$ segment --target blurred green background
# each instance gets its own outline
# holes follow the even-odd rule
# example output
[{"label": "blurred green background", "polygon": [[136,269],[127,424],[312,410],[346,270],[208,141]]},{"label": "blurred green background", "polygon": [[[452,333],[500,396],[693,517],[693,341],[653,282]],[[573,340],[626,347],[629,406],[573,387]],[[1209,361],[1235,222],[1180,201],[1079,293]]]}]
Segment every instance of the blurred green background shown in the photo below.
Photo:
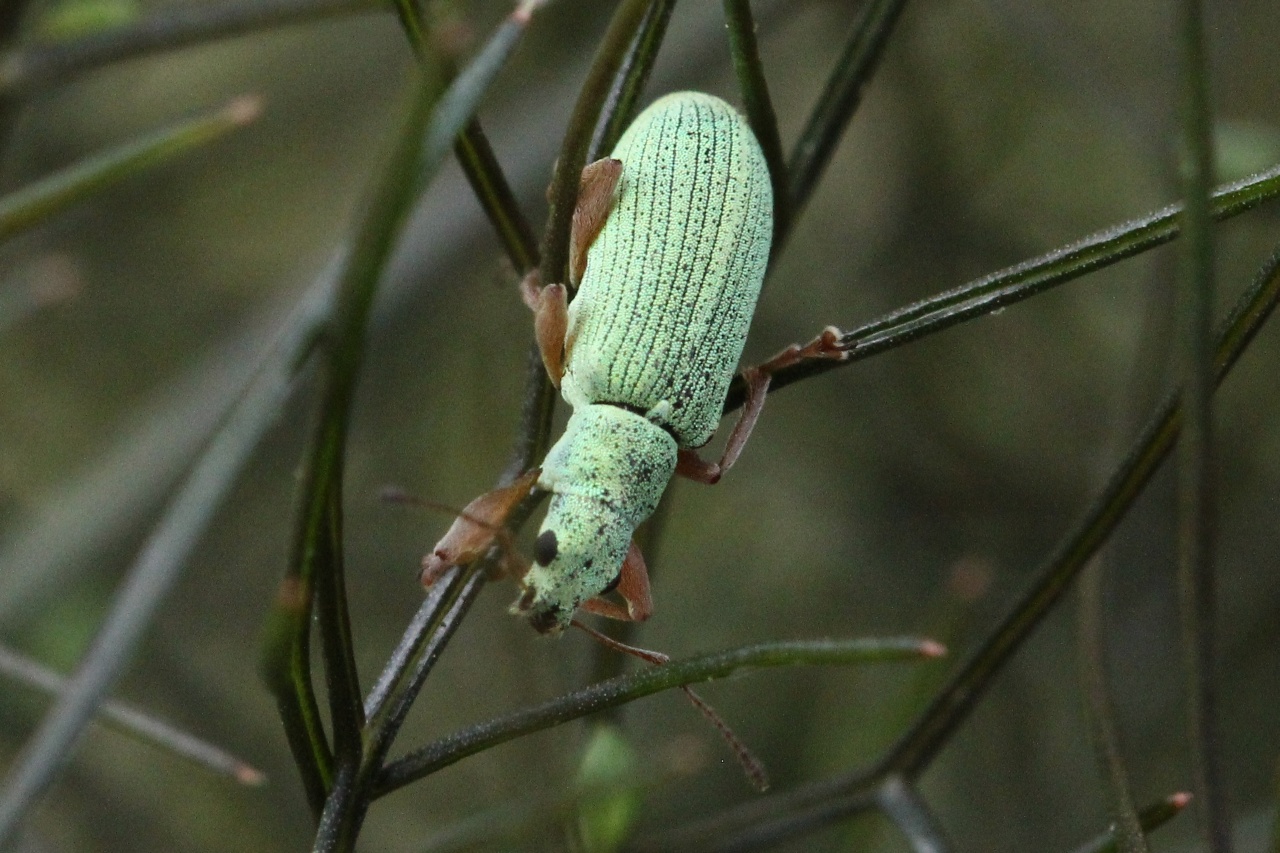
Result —
[{"label": "blurred green background", "polygon": [[[0,180],[6,191],[85,156],[248,91],[266,99],[263,118],[245,130],[126,183],[0,248],[0,287],[53,287],[62,297],[1,330],[0,351],[0,639],[63,670],[73,667],[173,483],[290,305],[332,258],[399,123],[413,60],[390,11],[327,20],[120,64],[21,97]],[[767,639],[912,633],[938,637],[960,656],[988,630],[1090,498],[1168,385],[1175,250],[1165,247],[1003,312],[774,395],[741,462],[719,487],[675,484],[665,536],[652,555],[656,615],[635,641],[680,656]],[[936,0],[908,5],[879,74],[765,289],[744,360],[757,361],[831,323],[846,327],[1175,200],[1174,39],[1168,4]],[[266,788],[242,789],[113,732],[94,731],[28,826],[30,850],[274,851],[308,848],[312,826],[275,710],[256,670],[261,628],[287,555],[295,471],[314,401],[305,384],[254,457],[116,693],[247,758],[270,776]],[[458,505],[487,488],[504,465],[515,429],[531,323],[492,232],[452,163],[410,225],[379,306],[348,454],[348,573],[361,675],[371,681],[421,598],[415,567],[449,519],[378,502],[385,484]],[[1025,646],[922,782],[959,851],[1068,850],[1107,825],[1078,679],[1073,596]],[[1223,750],[1233,811],[1260,850],[1273,809],[1280,736],[1280,398],[1274,378],[1280,338],[1267,328],[1219,395]],[[1163,473],[1121,527],[1105,557],[1108,640],[1122,743],[1139,803],[1190,786],[1174,573],[1172,475]],[[910,719],[949,662],[865,670],[773,670],[709,686],[703,691],[767,764],[778,789],[873,761]],[[546,641],[506,614],[513,585],[489,588],[442,660],[399,741],[401,749],[586,683],[594,651],[581,635]],[[480,112],[495,148],[535,223],[567,116],[612,4],[558,0],[541,13]],[[569,789],[589,726],[574,723],[474,757],[375,804],[361,849],[412,852],[459,819]],[[1274,60],[1274,2],[1245,0],[1211,9],[1214,96],[1224,181],[1280,162],[1280,73]],[[639,831],[665,828],[753,796],[716,735],[676,694],[630,705],[623,719],[648,771],[670,777],[647,794]],[[786,144],[792,143],[861,7],[856,1],[757,2],[762,50]],[[687,2],[678,7],[647,96],[693,87],[737,100],[719,3]],[[1280,216],[1272,205],[1218,227],[1220,303],[1230,304],[1278,239]],[[47,700],[8,682],[0,690],[0,759],[7,763],[36,724]],[[784,849],[906,850],[894,832],[875,818],[801,839]],[[510,10],[506,1],[453,4],[477,40]],[[1182,816],[1155,839],[1157,850],[1190,849],[1195,819]],[[75,1],[125,18],[166,4]],[[37,1],[26,24],[33,33],[67,8]],[[564,843],[553,827],[527,842],[534,850]]]}]

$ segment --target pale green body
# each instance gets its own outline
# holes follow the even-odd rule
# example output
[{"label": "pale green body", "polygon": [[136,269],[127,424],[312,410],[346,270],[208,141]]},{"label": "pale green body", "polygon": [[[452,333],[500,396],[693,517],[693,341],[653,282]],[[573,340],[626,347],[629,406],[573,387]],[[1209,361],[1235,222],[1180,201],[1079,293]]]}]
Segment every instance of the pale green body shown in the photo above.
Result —
[{"label": "pale green body", "polygon": [[545,631],[565,627],[580,603],[601,593],[615,581],[636,526],[653,512],[675,469],[678,448],[698,448],[714,435],[745,340],[767,263],[772,233],[772,197],[766,162],[747,124],[724,100],[687,91],[665,96],[646,109],[627,130],[611,155],[623,163],[615,207],[589,251],[585,275],[569,311],[566,368],[561,391],[574,410],[565,433],[546,458],[539,484],[553,493],[541,536],[552,530],[557,547],[549,563],[536,562],[526,577],[531,621]]}]

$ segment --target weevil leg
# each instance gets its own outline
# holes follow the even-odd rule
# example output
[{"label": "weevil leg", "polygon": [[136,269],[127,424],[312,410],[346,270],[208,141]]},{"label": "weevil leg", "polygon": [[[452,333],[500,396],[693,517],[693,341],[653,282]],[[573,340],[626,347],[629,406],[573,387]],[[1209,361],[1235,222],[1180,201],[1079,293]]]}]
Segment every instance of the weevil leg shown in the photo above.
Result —
[{"label": "weevil leg", "polygon": [[510,513],[532,490],[541,471],[536,467],[508,485],[493,490],[478,497],[466,505],[442,538],[428,555],[423,558],[420,579],[423,586],[430,586],[452,567],[468,564],[481,557],[504,532],[503,524]]},{"label": "weevil leg", "polygon": [[570,283],[576,287],[585,272],[587,252],[604,226],[612,209],[616,190],[622,174],[622,162],[614,158],[604,158],[587,165],[581,175],[576,206],[573,214],[569,258]]},{"label": "weevil leg", "polygon": [[581,608],[587,612],[621,621],[643,622],[652,615],[653,607],[649,584],[647,569],[642,553],[637,545],[632,541],[622,565],[616,590],[625,603],[625,608],[615,602],[599,597],[584,601]]},{"label": "weevil leg", "polygon": [[538,296],[538,303],[535,313],[535,334],[544,365],[553,386],[558,389],[564,374],[566,354],[566,334],[568,325],[567,302],[567,293],[565,287],[559,283],[543,287]]},{"label": "weevil leg", "polygon": [[702,483],[715,484],[737,460],[759,417],[773,373],[802,361],[813,359],[843,360],[848,352],[840,345],[841,331],[833,326],[829,326],[805,346],[793,344],[762,364],[744,369],[742,374],[747,386],[745,402],[738,420],[729,438],[719,463],[708,462],[700,457],[695,450],[683,448],[678,451],[677,474]]},{"label": "weevil leg", "polygon": [[812,340],[803,346],[792,344],[767,361],[754,368],[770,375],[800,362],[811,360],[845,360],[848,356],[848,351],[841,343],[842,333],[836,326],[827,326]]},{"label": "weevil leg", "polygon": [[701,458],[694,449],[681,448],[678,452],[676,473],[690,479],[707,484],[715,484],[739,457],[758,419],[766,398],[771,374],[758,368],[747,368],[742,373],[747,385],[746,399],[739,417],[727,441],[721,460],[717,463],[709,462]]},{"label": "weevil leg", "polygon": [[567,355],[566,336],[568,323],[567,302],[567,292],[563,285],[555,284],[542,287],[540,272],[536,268],[523,277],[519,286],[522,299],[535,315],[535,334],[542,360],[553,386],[559,388]]}]

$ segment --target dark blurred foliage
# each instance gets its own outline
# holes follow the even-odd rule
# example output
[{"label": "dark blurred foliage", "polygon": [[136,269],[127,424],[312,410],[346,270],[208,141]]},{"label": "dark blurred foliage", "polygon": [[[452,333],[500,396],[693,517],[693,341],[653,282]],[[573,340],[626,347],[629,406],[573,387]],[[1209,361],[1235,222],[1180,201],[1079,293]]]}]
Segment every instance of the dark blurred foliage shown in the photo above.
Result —
[{"label": "dark blurred foliage", "polygon": [[[64,669],[73,665],[174,476],[195,452],[191,437],[251,350],[349,231],[362,191],[390,145],[413,60],[391,13],[320,22],[113,66],[23,99],[0,179],[4,189],[244,91],[265,96],[266,114],[251,128],[115,189],[0,250],[3,286],[54,276],[73,294],[4,331],[0,344],[0,520],[11,552],[64,504],[96,509],[56,526],[39,565],[6,563],[0,594],[3,640]],[[926,341],[790,388],[772,398],[741,463],[718,488],[677,483],[653,566],[657,612],[635,640],[679,656],[769,638],[922,633],[963,652],[981,637],[1078,513],[1167,386],[1175,251],[1167,247]],[[943,1],[909,5],[880,72],[763,294],[745,359],[758,360],[830,323],[848,326],[1174,200],[1173,36],[1166,3]],[[117,693],[244,756],[270,775],[266,789],[241,789],[118,734],[93,732],[32,822],[33,850],[302,850],[313,832],[273,705],[255,671],[262,623],[286,556],[296,466],[311,410],[305,390],[263,444]],[[384,484],[460,505],[489,486],[504,464],[515,426],[530,323],[496,241],[455,167],[449,166],[415,219],[381,303],[348,452],[348,573],[361,675],[374,675],[420,600],[415,565],[449,519],[378,502]],[[1067,850],[1107,824],[1078,685],[1072,598],[1028,642],[922,783],[961,851]],[[1280,397],[1273,377],[1280,344],[1268,328],[1220,394],[1223,754],[1235,816],[1265,831],[1280,743],[1280,524]],[[1146,803],[1190,785],[1174,576],[1172,476],[1165,472],[1122,525],[1106,554],[1106,621],[1120,733],[1137,800]],[[873,669],[766,671],[703,691],[763,758],[779,788],[871,761],[903,729],[946,663]],[[404,747],[585,683],[593,650],[581,635],[545,641],[503,611],[515,593],[508,583],[488,590],[442,661],[400,741]],[[572,99],[608,15],[608,3],[558,0],[541,15],[480,113],[534,222]],[[415,852],[452,821],[569,788],[587,727],[573,724],[474,757],[373,806],[362,849]],[[1245,0],[1212,9],[1213,78],[1224,180],[1280,161],[1273,2]],[[669,826],[752,796],[713,732],[673,693],[629,706],[623,720],[649,771],[673,776],[647,796],[640,830]],[[858,2],[759,2],[761,45],[786,143],[793,141],[856,15]],[[688,2],[677,9],[649,94],[692,87],[736,98],[718,3]],[[1218,227],[1221,303],[1234,299],[1280,235],[1274,206]],[[796,841],[786,849],[906,849],[880,817]],[[8,684],[0,693],[0,759],[10,759],[45,705]],[[453,6],[477,39],[509,9],[489,0]],[[1155,843],[1167,851],[1194,837],[1193,819],[1180,818]],[[87,546],[76,537],[100,512],[112,520]]]}]

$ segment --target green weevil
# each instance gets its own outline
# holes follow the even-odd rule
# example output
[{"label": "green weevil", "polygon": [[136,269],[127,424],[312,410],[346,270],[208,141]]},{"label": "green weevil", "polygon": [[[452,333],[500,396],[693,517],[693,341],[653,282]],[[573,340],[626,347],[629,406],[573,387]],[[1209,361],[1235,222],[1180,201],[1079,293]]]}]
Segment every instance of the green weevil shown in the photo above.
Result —
[{"label": "green weevil", "polygon": [[[513,608],[542,633],[558,633],[570,624],[577,608],[616,619],[644,620],[652,611],[647,572],[632,538],[636,527],[651,515],[674,473],[712,484],[735,462],[760,412],[772,371],[806,357],[841,358],[837,331],[830,327],[806,347],[792,346],[766,364],[744,370],[748,398],[719,463],[707,463],[694,452],[713,437],[742,351],[770,255],[773,226],[773,199],[767,163],[747,122],[725,101],[705,93],[683,92],[663,96],[641,113],[623,134],[610,157],[588,165],[582,174],[570,245],[570,283],[580,285],[570,305],[564,285],[539,286],[534,276],[522,283],[525,301],[534,311],[537,337],[547,372],[573,410],[564,433],[537,470],[470,503],[423,563],[422,582],[428,586],[449,568],[476,559],[489,548],[507,513],[536,486],[551,492],[550,506],[533,548],[533,564],[522,576],[523,591]],[[616,589],[625,606],[603,597]]]}]

